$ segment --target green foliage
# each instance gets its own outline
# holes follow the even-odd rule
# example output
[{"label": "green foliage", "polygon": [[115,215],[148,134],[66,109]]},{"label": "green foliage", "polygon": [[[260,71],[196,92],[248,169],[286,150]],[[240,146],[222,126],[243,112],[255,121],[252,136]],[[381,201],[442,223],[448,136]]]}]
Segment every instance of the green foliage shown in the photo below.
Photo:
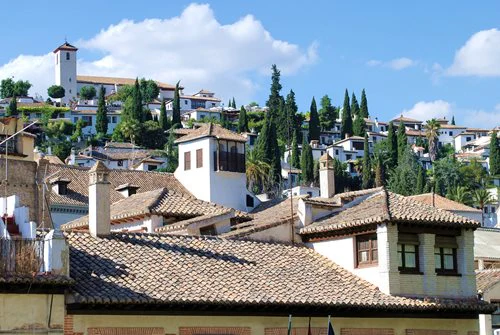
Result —
[{"label": "green foliage", "polygon": [[395,131],[393,122],[390,122],[389,125],[388,130],[387,145],[389,156],[388,167],[391,169],[395,168],[397,164],[398,158],[398,140],[396,135],[396,131]]},{"label": "green foliage", "polygon": [[73,142],[77,142],[79,137],[81,139],[83,136],[83,132],[82,130],[85,126],[85,122],[82,120],[84,119],[78,119],[78,120],[75,126],[75,129],[71,137],[71,141]]},{"label": "green foliage", "polygon": [[168,130],[170,127],[169,120],[167,116],[166,106],[165,103],[165,99],[162,99],[160,110],[159,122],[161,127],[164,131]]},{"label": "green foliage", "polygon": [[236,109],[236,105],[235,98],[233,96],[230,106],[231,107]]},{"label": "green foliage", "polygon": [[383,164],[381,156],[378,156],[377,159],[375,169],[375,187],[380,187],[384,186],[386,181],[384,164]]},{"label": "green foliage", "polygon": [[342,112],[342,127],[341,134],[344,139],[346,135],[351,136],[353,133],[353,127],[352,120],[351,111],[349,103],[349,95],[347,90],[346,88],[345,93],[344,102]]},{"label": "green foliage", "polygon": [[296,133],[294,133],[293,138],[292,145],[291,160],[290,162],[292,167],[296,168],[300,168],[300,155],[298,146],[298,142]]},{"label": "green foliage", "polygon": [[172,119],[172,125],[177,127],[181,127],[180,105],[180,81],[178,81],[175,88],[173,104],[173,109],[172,114],[173,112]]},{"label": "green foliage", "polygon": [[255,150],[247,151],[246,158],[246,169],[247,185],[248,189],[255,193],[260,193],[265,188],[269,180],[270,165],[264,162],[258,158]]},{"label": "green foliage", "polygon": [[482,215],[482,220],[481,224],[483,227],[484,223],[484,208],[487,204],[491,204],[494,200],[491,195],[489,191],[483,188],[479,188],[481,189],[477,189],[472,192],[472,200],[473,204],[481,209]]},{"label": "green foliage", "polygon": [[246,109],[245,110],[244,106],[241,106],[239,115],[238,124],[238,132],[242,133],[244,132],[248,132],[248,121]]},{"label": "green foliage", "polygon": [[358,114],[355,118],[353,125],[353,132],[355,136],[358,136],[363,137],[366,133],[366,123],[363,117],[358,113]]},{"label": "green foliage", "polygon": [[18,115],[17,100],[15,96],[13,97],[12,97],[10,101],[6,111],[5,116],[16,116]]},{"label": "green foliage", "polygon": [[442,159],[436,160],[433,165],[433,176],[435,184],[439,186],[438,188],[436,185],[436,193],[442,194],[446,194],[449,190],[457,186],[462,185],[462,177],[460,171],[461,163],[457,162],[453,157],[447,157]]},{"label": "green foliage", "polygon": [[454,116],[452,116],[451,125],[455,125],[455,120]]},{"label": "green foliage", "polygon": [[149,79],[149,80],[144,79],[143,77],[140,81],[140,88],[142,100],[143,103],[148,103],[152,101],[156,98],[158,97],[160,90],[157,84],[154,80]]},{"label": "green foliage", "polygon": [[312,183],[314,179],[314,164],[311,146],[306,142],[305,137],[302,146],[302,150],[300,162],[300,166],[302,171],[301,175],[301,179],[302,183],[308,185]]},{"label": "green foliage", "polygon": [[448,157],[456,157],[454,156],[455,152],[455,149],[453,145],[449,143],[444,144],[446,145],[441,146],[438,152],[437,157],[440,159]]},{"label": "green foliage", "polygon": [[140,135],[137,139],[137,142],[139,145],[149,149],[160,149],[164,147],[166,140],[162,127],[157,122],[152,120],[148,120],[143,123],[140,127]]},{"label": "green foliage", "polygon": [[99,94],[98,105],[96,115],[96,122],[95,129],[96,127],[96,132],[101,134],[106,135],[108,130],[108,126],[107,109],[105,99],[105,89],[102,85],[99,90]]},{"label": "green foliage", "polygon": [[16,96],[19,97],[23,97],[28,95],[28,92],[32,85],[27,81],[19,80],[15,82],[12,78],[5,78],[0,83],[0,98],[8,98]]},{"label": "green foliage", "polygon": [[402,156],[404,156],[408,146],[408,142],[406,134],[406,129],[402,121],[401,123],[400,121],[397,133],[397,142],[398,162],[404,157]]},{"label": "green foliage", "polygon": [[141,124],[137,120],[131,119],[122,119],[118,125],[116,126],[112,135],[112,141],[122,142],[126,140],[132,142],[130,143],[135,143],[136,139],[140,137],[141,133]]},{"label": "green foliage", "polygon": [[425,170],[419,164],[418,171],[416,189],[416,194],[420,194],[424,193],[424,188],[426,183],[425,174]]},{"label": "green foliage", "polygon": [[371,167],[371,163],[369,151],[368,135],[366,134],[365,133],[364,144],[364,149],[362,177],[362,187],[363,189],[367,189],[371,187],[372,185]]},{"label": "green foliage", "polygon": [[49,122],[43,127],[43,131],[46,136],[50,139],[55,139],[64,140],[65,136],[69,136],[73,134],[75,129],[75,125],[69,121],[63,120],[59,120],[55,121]]},{"label": "green foliage", "polygon": [[469,206],[473,205],[471,192],[465,187],[463,186],[456,186],[456,187],[449,190],[448,191],[446,195],[447,198],[454,201],[465,204]]},{"label": "green foliage", "polygon": [[132,96],[133,102],[132,107],[133,105],[131,116],[132,119],[140,123],[144,121],[145,120],[145,116],[143,110],[142,96],[140,87],[138,79],[136,77],[133,94]]},{"label": "green foliage", "polygon": [[165,150],[167,153],[167,161],[166,172],[174,173],[178,166],[178,149],[176,143],[175,145],[175,140],[176,138],[174,130],[176,129],[176,125],[174,125],[170,130],[169,136],[166,144],[165,145]]},{"label": "green foliage", "polygon": [[286,98],[286,101],[280,100],[279,114],[278,112],[279,118],[277,119],[278,139],[284,143],[289,144],[295,132],[300,126],[297,122],[298,122],[297,114],[298,108],[296,104],[294,91],[290,89],[290,91]]},{"label": "green foliage", "polygon": [[437,147],[440,125],[436,119],[431,119],[426,122],[425,129],[425,135],[427,140],[431,161],[435,161],[437,154]]},{"label": "green foliage", "polygon": [[52,98],[55,99],[63,98],[65,95],[65,90],[62,86],[56,85],[51,85],[47,90],[48,95]]},{"label": "green foliage", "polygon": [[320,183],[320,175],[319,170],[320,172],[320,167],[319,160],[315,160],[313,166],[313,185],[316,187],[318,187]]},{"label": "green foliage", "polygon": [[282,87],[280,83],[280,72],[274,63],[272,66],[272,81],[269,98],[265,105],[269,107],[269,112],[273,118],[277,116],[279,111],[280,105],[283,101],[283,97],[280,94]]},{"label": "green foliage", "polygon": [[80,97],[85,100],[90,100],[94,99],[95,96],[96,98],[97,93],[95,87],[90,85],[86,85],[81,88],[79,94]]},{"label": "green foliage", "polygon": [[369,118],[368,106],[367,101],[365,89],[363,89],[362,92],[361,98],[360,113],[361,117],[365,118]]},{"label": "green foliage", "polygon": [[266,187],[265,191],[270,191],[274,190],[274,186],[279,184],[281,176],[281,172],[280,151],[278,145],[276,126],[271,113],[267,113],[266,115],[264,124],[257,140],[256,148],[255,148],[257,157],[270,165],[270,183]]},{"label": "green foliage", "polygon": [[327,131],[331,130],[334,126],[337,115],[335,107],[333,107],[331,103],[331,99],[327,96],[329,95],[324,95],[321,100],[320,105],[321,105],[321,109],[319,110],[319,114],[320,126],[323,131]]},{"label": "green foliage", "polygon": [[309,132],[309,140],[318,140],[319,142],[320,136],[320,124],[319,115],[318,115],[316,102],[314,97],[313,97],[311,102],[310,111]]},{"label": "green foliage", "polygon": [[415,194],[415,186],[417,182],[417,177],[419,164],[416,157],[407,145],[402,153],[402,154],[397,166],[394,170],[389,179],[388,184],[388,188],[393,192],[406,196]]},{"label": "green foliage", "polygon": [[351,113],[352,117],[357,117],[360,113],[360,109],[359,104],[356,97],[355,93],[353,91],[351,101]]},{"label": "green foliage", "polygon": [[500,175],[500,150],[499,143],[497,135],[497,131],[496,130],[492,132],[490,139],[490,145],[489,164],[490,174],[491,176],[495,176]]},{"label": "green foliage", "polygon": [[109,102],[118,101],[124,102],[128,99],[126,98],[132,97],[134,90],[134,85],[124,85],[119,88],[117,93],[109,97],[108,100]]},{"label": "green foliage", "polygon": [[55,143],[52,148],[52,153],[62,160],[64,162],[65,159],[70,155],[72,146],[70,142],[66,141],[60,141],[62,142]]},{"label": "green foliage", "polygon": [[266,115],[263,111],[260,111],[256,112],[247,112],[248,124],[250,130],[254,129],[258,134],[260,132],[264,124],[265,116]]}]

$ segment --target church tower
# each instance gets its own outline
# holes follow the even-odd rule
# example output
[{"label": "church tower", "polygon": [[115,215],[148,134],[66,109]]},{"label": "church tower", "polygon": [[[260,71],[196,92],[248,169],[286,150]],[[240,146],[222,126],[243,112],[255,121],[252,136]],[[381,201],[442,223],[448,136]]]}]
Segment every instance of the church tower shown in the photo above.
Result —
[{"label": "church tower", "polygon": [[65,96],[58,100],[62,103],[67,104],[71,100],[77,96],[77,61],[76,57],[78,48],[66,42],[53,51],[55,55],[55,85],[61,85],[65,90]]}]

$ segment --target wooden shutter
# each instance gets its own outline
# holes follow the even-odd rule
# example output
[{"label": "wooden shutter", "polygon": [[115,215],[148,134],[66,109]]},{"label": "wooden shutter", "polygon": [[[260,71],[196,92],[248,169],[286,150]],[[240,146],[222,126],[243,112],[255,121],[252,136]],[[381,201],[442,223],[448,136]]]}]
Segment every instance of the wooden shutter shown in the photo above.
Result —
[{"label": "wooden shutter", "polygon": [[189,151],[184,153],[184,170],[190,170],[191,168],[191,158],[190,153]]},{"label": "wooden shutter", "polygon": [[199,168],[203,167],[203,149],[197,149],[196,152],[196,167]]},{"label": "wooden shutter", "polygon": [[394,329],[386,328],[341,328],[340,334],[343,335],[394,335]]},{"label": "wooden shutter", "polygon": [[457,335],[457,331],[455,330],[442,330],[424,329],[406,329],[406,335]]}]

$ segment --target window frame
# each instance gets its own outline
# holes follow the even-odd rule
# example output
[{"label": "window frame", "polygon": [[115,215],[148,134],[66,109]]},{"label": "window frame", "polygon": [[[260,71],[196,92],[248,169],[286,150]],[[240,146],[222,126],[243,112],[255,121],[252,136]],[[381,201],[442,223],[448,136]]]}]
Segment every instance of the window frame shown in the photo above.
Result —
[{"label": "window frame", "polygon": [[[356,235],[354,239],[355,253],[354,258],[355,256],[355,262],[356,268],[361,268],[378,266],[378,246],[377,236],[376,232],[372,233],[359,235]],[[368,251],[368,261],[360,261],[360,252],[364,252]],[[368,249],[360,249],[360,243],[365,241],[366,238],[369,243]],[[373,252],[376,252],[377,256],[377,260],[373,259]],[[375,248],[373,245],[373,241],[377,242]]]},{"label": "window frame", "polygon": [[201,148],[196,150],[196,168],[202,168],[203,166],[203,149]]},{"label": "window frame", "polygon": [[184,171],[192,170],[191,169],[191,153],[190,151],[186,151],[185,153],[184,151]]},{"label": "window frame", "polygon": [[[420,259],[419,254],[419,239],[417,234],[399,233],[398,236],[397,252],[398,256],[398,269],[400,273],[407,274],[421,274],[419,264]],[[414,254],[415,260],[415,267],[410,267],[406,266],[406,254]],[[413,252],[405,250],[407,246],[413,246],[416,250]],[[401,253],[401,265],[399,265],[400,255]],[[401,251],[399,249],[401,245]]]},{"label": "window frame", "polygon": [[[446,236],[436,235],[436,239],[434,247],[434,257],[439,256],[440,260],[440,268],[436,262],[435,265],[435,273],[438,275],[459,275],[458,270],[458,255],[457,257],[458,246],[456,243],[456,236]],[[444,265],[445,263],[445,256],[452,256],[453,264],[453,269],[446,269]],[[444,249],[451,249],[453,253],[449,254],[444,252]]]}]

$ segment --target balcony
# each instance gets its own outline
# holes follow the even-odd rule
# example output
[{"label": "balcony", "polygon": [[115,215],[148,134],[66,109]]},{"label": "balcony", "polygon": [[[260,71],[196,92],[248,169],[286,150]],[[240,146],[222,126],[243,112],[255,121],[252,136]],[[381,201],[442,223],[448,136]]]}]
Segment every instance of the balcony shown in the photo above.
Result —
[{"label": "balcony", "polygon": [[31,276],[40,273],[43,267],[44,247],[44,243],[43,239],[8,239],[0,238],[0,277],[5,276],[22,276],[27,275]]},{"label": "balcony", "polygon": [[246,172],[245,161],[245,154],[241,153],[234,152],[220,151],[214,151],[214,171],[223,171],[232,172],[245,173]]}]

